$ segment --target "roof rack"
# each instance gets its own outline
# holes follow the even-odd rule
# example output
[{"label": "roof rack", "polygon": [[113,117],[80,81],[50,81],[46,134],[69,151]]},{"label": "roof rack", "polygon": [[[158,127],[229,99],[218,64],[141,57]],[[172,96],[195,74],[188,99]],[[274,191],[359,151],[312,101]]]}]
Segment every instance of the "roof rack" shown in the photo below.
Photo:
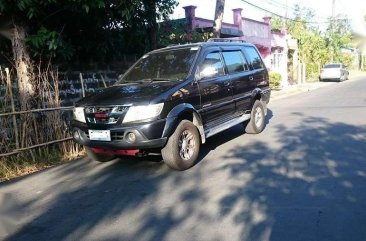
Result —
[{"label": "roof rack", "polygon": [[206,41],[208,42],[239,42],[246,43],[246,41],[244,40],[233,39],[221,38],[211,38]]},{"label": "roof rack", "polygon": [[170,44],[165,47],[170,47],[182,45],[179,43],[177,44]]}]

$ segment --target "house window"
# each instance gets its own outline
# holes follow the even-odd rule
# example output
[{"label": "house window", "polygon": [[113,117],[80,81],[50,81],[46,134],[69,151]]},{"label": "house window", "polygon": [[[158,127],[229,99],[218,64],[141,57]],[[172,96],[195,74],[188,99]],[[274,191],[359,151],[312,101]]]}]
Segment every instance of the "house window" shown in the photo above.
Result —
[{"label": "house window", "polygon": [[272,69],[279,69],[281,66],[281,62],[283,55],[283,53],[272,53],[271,65]]}]

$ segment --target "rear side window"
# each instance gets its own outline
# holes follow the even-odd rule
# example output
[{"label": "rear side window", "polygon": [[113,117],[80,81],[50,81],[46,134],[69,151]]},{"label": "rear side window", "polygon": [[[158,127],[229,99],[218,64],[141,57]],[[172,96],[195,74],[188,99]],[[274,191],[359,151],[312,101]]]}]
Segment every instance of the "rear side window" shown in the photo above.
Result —
[{"label": "rear side window", "polygon": [[264,68],[263,62],[262,61],[258,53],[254,47],[245,47],[245,51],[248,57],[249,61],[254,69],[259,69]]},{"label": "rear side window", "polygon": [[241,52],[242,51],[228,51],[222,53],[229,74],[239,72],[241,72],[245,70],[248,70],[246,61],[245,63],[244,60],[244,58]]},{"label": "rear side window", "polygon": [[220,57],[220,53],[216,52],[215,53],[211,53],[207,54],[207,55],[199,67],[200,72],[201,70],[201,75],[203,72],[203,76],[207,76],[212,77],[224,75],[224,71],[223,64]]}]

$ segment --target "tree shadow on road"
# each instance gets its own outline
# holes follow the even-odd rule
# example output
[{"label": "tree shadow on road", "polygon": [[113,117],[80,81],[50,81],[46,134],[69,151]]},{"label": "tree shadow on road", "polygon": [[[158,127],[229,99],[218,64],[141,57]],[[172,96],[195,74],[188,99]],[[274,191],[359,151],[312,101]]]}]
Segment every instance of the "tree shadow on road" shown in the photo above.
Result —
[{"label": "tree shadow on road", "polygon": [[[366,222],[366,193],[366,159],[364,153],[366,149],[366,127],[359,127],[342,123],[333,123],[325,119],[313,117],[305,118],[301,125],[291,129],[284,125],[269,126],[270,130],[260,135],[271,134],[277,143],[274,148],[260,138],[254,138],[248,135],[240,136],[244,127],[235,127],[227,131],[225,136],[212,137],[203,148],[202,162],[186,172],[178,172],[170,170],[162,163],[150,162],[137,162],[133,159],[97,165],[91,162],[73,163],[50,170],[56,180],[52,180],[42,196],[38,196],[21,204],[21,211],[29,212],[34,208],[38,208],[36,214],[7,239],[12,240],[78,240],[82,239],[107,240],[245,240],[253,241],[280,240],[365,240],[366,231],[363,227]],[[248,143],[237,142],[225,153],[216,153],[215,148],[235,138],[245,138]],[[212,155],[216,155],[218,160],[203,163]],[[48,198],[52,199],[43,209],[39,206]],[[57,187],[56,197],[51,195]],[[75,173],[81,176],[75,178]]]},{"label": "tree shadow on road", "polygon": [[[321,118],[311,117],[305,119],[301,126],[290,130],[284,125],[278,125],[274,127],[279,134],[277,140],[280,144],[277,149],[268,149],[267,143],[256,142],[245,148],[233,148],[225,157],[230,158],[241,158],[240,162],[225,167],[230,173],[232,178],[240,178],[245,171],[251,176],[250,181],[242,185],[231,186],[232,192],[220,200],[220,207],[234,206],[238,203],[244,202],[249,206],[235,215],[235,222],[243,226],[241,237],[245,240],[365,240],[366,232],[362,227],[366,222],[366,193],[364,192],[366,184],[366,160],[364,151],[366,150],[366,128],[353,126],[342,123],[331,123]],[[228,209],[222,209],[224,215],[228,215]]]}]

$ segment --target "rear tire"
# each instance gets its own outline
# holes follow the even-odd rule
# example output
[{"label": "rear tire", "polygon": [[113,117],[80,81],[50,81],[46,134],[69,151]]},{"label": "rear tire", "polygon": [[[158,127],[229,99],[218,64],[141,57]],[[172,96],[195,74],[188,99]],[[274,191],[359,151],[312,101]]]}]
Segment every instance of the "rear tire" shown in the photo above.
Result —
[{"label": "rear tire", "polygon": [[196,164],[197,159],[199,154],[200,144],[200,138],[199,133],[195,125],[191,122],[187,120],[182,120],[177,127],[173,134],[170,136],[166,145],[161,151],[163,160],[169,167],[173,169],[182,171],[188,169]]},{"label": "rear tire", "polygon": [[264,130],[265,126],[265,113],[263,104],[258,100],[256,100],[253,105],[251,113],[251,117],[249,121],[247,122],[245,122],[245,132],[249,134],[258,134],[262,132]]},{"label": "rear tire", "polygon": [[92,160],[94,161],[103,162],[107,162],[112,160],[116,157],[114,155],[102,154],[100,154],[94,153],[90,147],[86,147],[86,146],[84,147],[88,157]]}]

